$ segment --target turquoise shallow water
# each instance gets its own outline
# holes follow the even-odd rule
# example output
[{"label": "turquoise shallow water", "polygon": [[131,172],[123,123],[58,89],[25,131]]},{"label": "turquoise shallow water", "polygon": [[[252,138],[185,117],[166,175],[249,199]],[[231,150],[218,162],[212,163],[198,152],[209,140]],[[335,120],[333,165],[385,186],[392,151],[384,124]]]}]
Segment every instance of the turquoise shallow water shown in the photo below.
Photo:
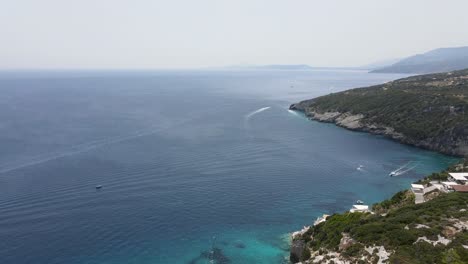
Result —
[{"label": "turquoise shallow water", "polygon": [[[244,72],[169,71],[165,72],[42,72],[0,73],[1,102],[0,107],[0,235],[0,263],[210,263],[212,247],[217,248],[214,263],[284,263],[288,253],[287,234],[312,222],[319,214],[346,211],[357,198],[370,204],[389,197],[415,179],[444,168],[457,159],[406,146],[379,137],[348,131],[331,125],[309,121],[303,115],[286,110],[290,103],[344,89],[378,83],[401,77],[353,71],[264,71]],[[389,172],[409,162],[418,166],[400,177],[388,177]],[[94,188],[98,184],[104,187],[98,191]]]}]

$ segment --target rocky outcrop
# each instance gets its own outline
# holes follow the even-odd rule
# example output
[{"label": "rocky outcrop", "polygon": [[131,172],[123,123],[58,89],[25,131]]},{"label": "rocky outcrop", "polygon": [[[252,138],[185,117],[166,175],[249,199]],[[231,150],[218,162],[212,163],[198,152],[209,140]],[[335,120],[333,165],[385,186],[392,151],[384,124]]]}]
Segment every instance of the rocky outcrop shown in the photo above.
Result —
[{"label": "rocky outcrop", "polygon": [[342,237],[339,244],[339,251],[343,251],[347,249],[351,246],[356,243],[349,235],[348,233],[342,233]]},{"label": "rocky outcrop", "polygon": [[302,257],[303,253],[306,248],[306,246],[305,241],[298,239],[297,240],[293,240],[291,245],[290,252],[290,261],[293,263],[297,263],[303,260]]}]

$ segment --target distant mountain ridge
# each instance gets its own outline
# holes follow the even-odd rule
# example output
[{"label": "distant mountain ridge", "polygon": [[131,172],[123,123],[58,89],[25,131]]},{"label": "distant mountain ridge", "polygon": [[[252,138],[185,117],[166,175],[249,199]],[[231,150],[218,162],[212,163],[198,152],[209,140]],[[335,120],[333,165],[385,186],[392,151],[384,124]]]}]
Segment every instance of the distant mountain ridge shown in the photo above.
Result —
[{"label": "distant mountain ridge", "polygon": [[417,74],[442,72],[458,70],[468,68],[468,46],[463,47],[445,48],[436,49],[425,53],[412,56],[401,60],[389,66],[371,71],[373,73],[407,73],[409,74],[413,73]]}]

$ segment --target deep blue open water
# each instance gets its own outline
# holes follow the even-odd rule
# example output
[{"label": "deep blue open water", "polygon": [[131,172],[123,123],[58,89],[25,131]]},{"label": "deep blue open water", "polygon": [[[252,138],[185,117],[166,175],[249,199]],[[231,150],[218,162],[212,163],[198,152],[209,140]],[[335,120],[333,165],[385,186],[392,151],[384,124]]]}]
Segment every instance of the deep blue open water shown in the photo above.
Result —
[{"label": "deep blue open water", "polygon": [[[123,72],[5,72],[0,74],[0,263],[29,264],[79,264],[170,263],[193,264],[210,263],[212,247],[218,248],[215,263],[284,263],[288,253],[287,234],[311,223],[319,214],[346,211],[357,198],[370,204],[389,197],[418,177],[444,168],[456,159],[395,143],[384,138],[345,130],[334,126],[310,121],[300,114],[288,111],[289,103],[346,89],[389,81],[402,76],[373,74],[356,71],[187,71]],[[398,177],[389,177],[387,173],[408,163],[417,165],[414,169]],[[96,190],[95,185],[103,185],[102,190]]]}]

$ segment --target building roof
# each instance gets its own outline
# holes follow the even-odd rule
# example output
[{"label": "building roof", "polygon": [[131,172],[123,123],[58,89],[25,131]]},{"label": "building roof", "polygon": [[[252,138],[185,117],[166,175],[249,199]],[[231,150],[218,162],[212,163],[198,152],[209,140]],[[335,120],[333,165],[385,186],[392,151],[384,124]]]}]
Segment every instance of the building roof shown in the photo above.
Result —
[{"label": "building roof", "polygon": [[442,182],[442,184],[451,186],[455,185],[459,185],[455,182],[449,182],[451,181],[447,182]]},{"label": "building roof", "polygon": [[467,176],[468,178],[468,173],[449,173],[451,177],[452,177],[456,180],[463,181],[468,181]]},{"label": "building roof", "polygon": [[424,189],[424,186],[420,184],[411,184],[411,187],[415,189]]},{"label": "building roof", "polygon": [[452,186],[455,191],[460,192],[468,192],[468,185],[456,185]]},{"label": "building roof", "polygon": [[353,209],[362,210],[368,210],[369,206],[367,205],[353,205]]}]

